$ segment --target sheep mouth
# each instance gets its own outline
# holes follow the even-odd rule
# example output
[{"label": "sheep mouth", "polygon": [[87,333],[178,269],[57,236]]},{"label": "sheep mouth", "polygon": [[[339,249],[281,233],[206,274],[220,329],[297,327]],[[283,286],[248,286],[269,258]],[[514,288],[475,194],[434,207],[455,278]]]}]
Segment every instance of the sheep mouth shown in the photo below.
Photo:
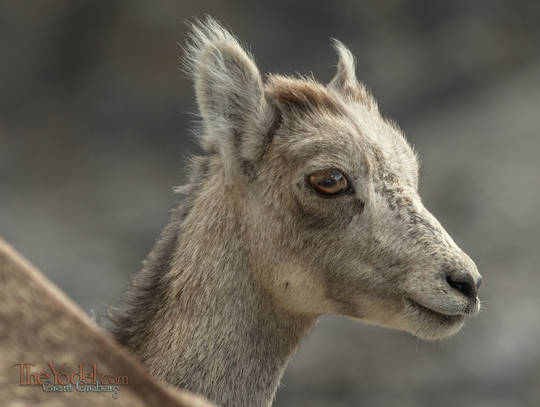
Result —
[{"label": "sheep mouth", "polygon": [[465,316],[460,314],[445,314],[427,307],[409,298],[405,298],[410,307],[417,312],[432,319],[439,321],[443,325],[454,325],[460,323],[464,320]]}]

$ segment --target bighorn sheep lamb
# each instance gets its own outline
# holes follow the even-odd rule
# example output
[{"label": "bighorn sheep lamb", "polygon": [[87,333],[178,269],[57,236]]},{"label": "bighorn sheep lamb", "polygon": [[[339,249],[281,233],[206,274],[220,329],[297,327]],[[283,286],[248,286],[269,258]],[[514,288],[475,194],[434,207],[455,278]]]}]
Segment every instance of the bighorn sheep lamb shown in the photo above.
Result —
[{"label": "bighorn sheep lamb", "polygon": [[418,193],[418,159],[397,126],[380,115],[375,99],[356,78],[354,56],[340,41],[334,43],[338,56],[337,72],[327,86],[310,79],[274,75],[262,76],[255,63],[231,33],[209,18],[194,23],[186,48],[186,67],[193,80],[201,119],[200,142],[205,154],[193,160],[188,184],[177,189],[185,195],[184,203],[172,212],[171,218],[140,272],[135,275],[123,305],[112,312],[112,332],[119,342],[129,348],[154,376],[176,386],[200,394],[223,406],[269,406],[290,356],[321,314],[342,314],[364,321],[411,332],[421,338],[434,339],[452,335],[462,327],[465,317],[477,313],[480,307],[477,296],[481,278],[474,263],[457,245],[422,203]]}]

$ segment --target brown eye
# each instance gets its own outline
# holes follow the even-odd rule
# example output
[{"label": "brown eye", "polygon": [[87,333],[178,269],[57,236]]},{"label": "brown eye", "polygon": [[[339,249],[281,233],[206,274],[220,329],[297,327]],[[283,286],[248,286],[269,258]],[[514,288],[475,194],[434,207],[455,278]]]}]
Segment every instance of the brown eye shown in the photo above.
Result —
[{"label": "brown eye", "polygon": [[325,195],[334,195],[346,190],[348,188],[348,184],[347,180],[343,174],[339,171],[334,169],[325,169],[311,174],[309,177],[309,181],[312,187],[318,192]]}]

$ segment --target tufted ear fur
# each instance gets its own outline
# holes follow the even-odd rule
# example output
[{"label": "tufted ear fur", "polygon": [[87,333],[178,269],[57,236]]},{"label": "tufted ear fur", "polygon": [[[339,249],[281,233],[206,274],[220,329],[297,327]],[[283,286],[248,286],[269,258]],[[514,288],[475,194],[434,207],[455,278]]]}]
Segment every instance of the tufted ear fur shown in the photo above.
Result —
[{"label": "tufted ear fur", "polygon": [[253,162],[262,152],[266,128],[271,126],[273,111],[266,100],[261,75],[251,56],[243,49],[235,37],[211,18],[197,21],[192,25],[192,31],[186,46],[185,68],[193,79],[199,111],[203,121],[204,130],[201,136],[201,146],[208,152],[219,152],[227,156],[224,163]]},{"label": "tufted ear fur", "polygon": [[332,80],[327,84],[328,89],[340,95],[349,101],[363,104],[370,108],[377,108],[376,102],[370,93],[363,84],[358,81],[356,77],[356,60],[354,56],[348,48],[343,43],[336,39],[333,39],[333,46],[338,56],[338,61],[335,74]]},{"label": "tufted ear fur", "polygon": [[328,86],[331,89],[345,94],[353,92],[358,83],[355,72],[356,66],[355,58],[348,48],[338,40],[334,38],[333,42],[333,46],[338,55],[338,62],[336,68],[336,72],[333,78],[330,82]]}]

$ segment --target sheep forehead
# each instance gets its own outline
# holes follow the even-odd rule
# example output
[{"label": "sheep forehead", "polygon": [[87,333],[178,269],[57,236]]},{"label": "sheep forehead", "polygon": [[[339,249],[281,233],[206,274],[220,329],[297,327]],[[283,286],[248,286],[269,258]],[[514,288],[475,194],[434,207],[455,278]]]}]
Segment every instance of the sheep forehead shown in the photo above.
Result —
[{"label": "sheep forehead", "polygon": [[275,87],[269,91],[278,101],[286,103],[290,110],[287,112],[290,116],[286,141],[284,148],[303,159],[322,153],[335,160],[341,159],[348,161],[361,160],[366,161],[367,167],[377,171],[377,167],[384,165],[384,171],[393,173],[397,178],[403,178],[409,183],[414,184],[418,167],[416,156],[399,129],[392,123],[384,119],[377,110],[366,104],[352,102],[328,91],[323,85],[311,80],[299,80],[287,78],[273,78],[272,83]]}]

